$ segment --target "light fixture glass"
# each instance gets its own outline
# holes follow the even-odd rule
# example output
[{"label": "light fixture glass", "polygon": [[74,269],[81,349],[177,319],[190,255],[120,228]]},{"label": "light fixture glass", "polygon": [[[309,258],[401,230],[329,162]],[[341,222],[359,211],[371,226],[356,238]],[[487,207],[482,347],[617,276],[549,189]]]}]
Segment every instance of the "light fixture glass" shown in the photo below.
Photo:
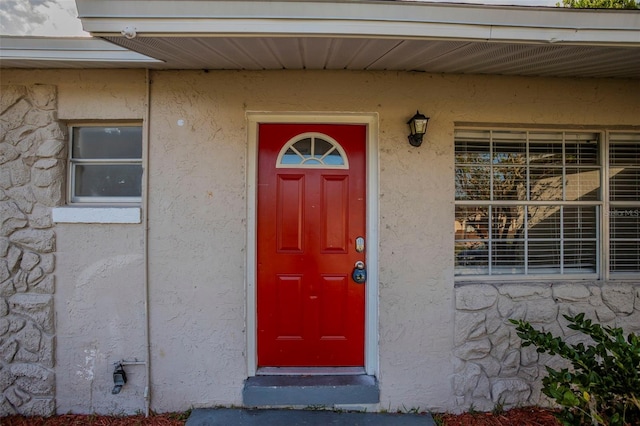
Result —
[{"label": "light fixture glass", "polygon": [[416,113],[407,123],[409,125],[411,134],[408,136],[409,142],[412,146],[418,147],[422,144],[423,136],[425,135],[429,119],[418,111]]}]

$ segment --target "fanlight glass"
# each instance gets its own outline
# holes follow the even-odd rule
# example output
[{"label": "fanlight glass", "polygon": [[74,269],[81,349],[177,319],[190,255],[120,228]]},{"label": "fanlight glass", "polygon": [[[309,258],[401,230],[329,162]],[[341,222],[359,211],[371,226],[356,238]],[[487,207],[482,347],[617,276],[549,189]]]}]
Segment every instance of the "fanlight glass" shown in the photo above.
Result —
[{"label": "fanlight glass", "polygon": [[277,168],[331,168],[348,169],[348,160],[345,152],[338,142],[326,135],[313,133],[307,133],[297,136],[284,145],[278,156],[277,164]]}]

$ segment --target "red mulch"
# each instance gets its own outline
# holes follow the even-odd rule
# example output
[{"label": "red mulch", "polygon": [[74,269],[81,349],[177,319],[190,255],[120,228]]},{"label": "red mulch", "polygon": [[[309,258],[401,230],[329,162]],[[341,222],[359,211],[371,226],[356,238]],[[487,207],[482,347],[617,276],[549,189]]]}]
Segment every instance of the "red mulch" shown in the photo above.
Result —
[{"label": "red mulch", "polygon": [[[154,414],[148,417],[143,415],[127,416],[78,415],[72,414],[62,415],[45,418],[41,417],[32,417],[12,416],[0,418],[0,425],[5,426],[181,426],[185,424],[188,413],[171,413],[167,414]],[[514,409],[496,414],[479,412],[475,413],[466,413],[457,415],[451,414],[438,414],[433,416],[443,421],[443,426],[559,426],[560,424],[553,415],[552,411],[545,409],[531,407]]]},{"label": "red mulch", "polygon": [[5,426],[183,426],[188,416],[181,413],[172,413],[168,414],[154,414],[148,417],[143,415],[127,416],[110,416],[69,414],[50,417],[32,417],[12,416],[0,418],[0,425]]},{"label": "red mulch", "polygon": [[445,426],[560,426],[560,422],[556,418],[551,410],[534,407],[512,409],[499,413],[486,413],[482,412],[470,413],[465,413],[457,415],[449,414],[437,415],[442,419]]}]

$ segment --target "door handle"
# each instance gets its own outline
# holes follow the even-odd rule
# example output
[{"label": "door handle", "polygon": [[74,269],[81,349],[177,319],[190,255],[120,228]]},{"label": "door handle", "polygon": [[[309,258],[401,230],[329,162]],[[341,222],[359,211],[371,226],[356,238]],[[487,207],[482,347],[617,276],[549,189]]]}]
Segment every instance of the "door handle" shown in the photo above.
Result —
[{"label": "door handle", "polygon": [[354,269],[352,273],[352,278],[356,283],[360,284],[365,283],[366,279],[367,271],[366,273],[365,263],[362,261],[357,261],[354,266]]}]

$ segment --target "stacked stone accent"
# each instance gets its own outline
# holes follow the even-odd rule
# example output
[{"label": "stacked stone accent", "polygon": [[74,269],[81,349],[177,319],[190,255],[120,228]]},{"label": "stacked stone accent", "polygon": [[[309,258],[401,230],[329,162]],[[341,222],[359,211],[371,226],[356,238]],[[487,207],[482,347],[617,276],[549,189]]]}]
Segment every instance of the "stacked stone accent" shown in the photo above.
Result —
[{"label": "stacked stone accent", "polygon": [[541,380],[546,374],[545,365],[554,368],[566,366],[559,356],[552,357],[546,354],[538,354],[534,346],[522,347],[521,341],[509,319],[524,319],[537,328],[565,338],[567,342],[574,344],[585,336],[565,327],[568,323],[563,316],[584,313],[586,317],[605,325],[623,328],[626,333],[640,333],[640,283],[619,283],[572,282],[568,283],[483,284],[468,284],[456,286],[455,293],[456,312],[455,319],[455,372],[452,383],[457,404],[462,411],[471,408],[488,411],[500,406],[508,407],[534,405],[545,405],[549,403],[541,392]]},{"label": "stacked stone accent", "polygon": [[54,291],[55,237],[50,209],[63,203],[66,141],[65,129],[57,120],[57,95],[55,86],[46,85],[18,86],[0,86],[0,416],[17,413],[25,415],[51,415],[55,413],[54,343],[55,339],[53,295]]}]

